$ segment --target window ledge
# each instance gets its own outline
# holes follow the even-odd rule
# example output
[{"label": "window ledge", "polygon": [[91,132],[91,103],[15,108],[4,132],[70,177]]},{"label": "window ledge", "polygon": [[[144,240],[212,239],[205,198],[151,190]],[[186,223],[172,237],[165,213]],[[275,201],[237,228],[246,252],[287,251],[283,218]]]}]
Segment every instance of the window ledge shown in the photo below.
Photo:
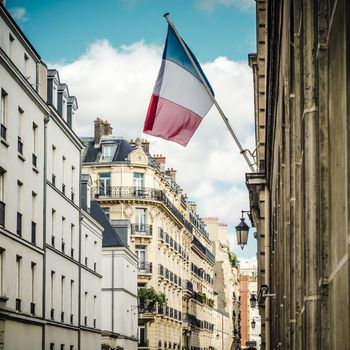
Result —
[{"label": "window ledge", "polygon": [[7,140],[1,137],[0,139],[1,143],[5,145],[7,147],[9,147],[9,143],[6,141]]},{"label": "window ledge", "polygon": [[3,295],[0,295],[0,302],[3,301],[1,302],[6,302],[10,299],[9,298]]},{"label": "window ledge", "polygon": [[18,153],[18,158],[22,160],[24,162],[26,160],[22,154],[20,153]]}]

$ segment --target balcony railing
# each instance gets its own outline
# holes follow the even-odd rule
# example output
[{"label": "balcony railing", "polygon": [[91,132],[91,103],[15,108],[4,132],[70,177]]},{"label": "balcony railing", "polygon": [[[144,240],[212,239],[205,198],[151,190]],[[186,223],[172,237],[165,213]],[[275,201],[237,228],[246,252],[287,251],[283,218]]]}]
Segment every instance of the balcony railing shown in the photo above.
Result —
[{"label": "balcony railing", "polygon": [[0,202],[0,225],[5,226],[5,208],[6,204],[1,201]]},{"label": "balcony railing", "polygon": [[21,139],[22,138],[18,136],[18,153],[22,155],[23,155],[23,143]]},{"label": "balcony railing", "polygon": [[143,188],[132,186],[108,186],[107,188],[101,187],[95,187],[91,189],[91,193],[92,197],[96,197],[103,196],[109,197],[117,199],[141,199],[157,201],[162,202],[173,215],[192,233],[192,225],[182,214],[165,194],[162,190],[151,188]]},{"label": "balcony railing", "polygon": [[152,263],[150,262],[143,261],[139,261],[138,264],[138,270],[139,272],[148,273],[152,273]]},{"label": "balcony railing", "polygon": [[37,167],[37,157],[33,152],[32,154],[32,165],[35,167]]},{"label": "balcony railing", "polygon": [[36,244],[36,223],[32,221],[31,224],[31,242],[32,244]]},{"label": "balcony railing", "polygon": [[201,253],[207,257],[214,263],[215,263],[215,256],[197,239],[199,238],[193,237],[192,243]]},{"label": "balcony railing", "polygon": [[193,290],[193,285],[191,281],[187,280],[183,280],[182,283],[182,288],[184,289],[192,292]]},{"label": "balcony railing", "polygon": [[20,237],[22,234],[22,214],[18,212],[17,213],[17,233]]},{"label": "balcony railing", "polygon": [[2,139],[3,138],[5,141],[7,138],[7,128],[2,124],[1,123],[1,127],[0,130],[1,128],[0,134]]},{"label": "balcony railing", "polygon": [[152,236],[152,225],[142,224],[131,224],[131,235],[139,235]]}]

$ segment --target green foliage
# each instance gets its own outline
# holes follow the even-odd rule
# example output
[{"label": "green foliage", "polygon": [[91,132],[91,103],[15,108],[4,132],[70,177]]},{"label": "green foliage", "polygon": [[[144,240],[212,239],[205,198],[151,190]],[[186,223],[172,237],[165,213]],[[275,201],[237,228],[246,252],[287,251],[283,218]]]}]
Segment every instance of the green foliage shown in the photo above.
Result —
[{"label": "green foliage", "polygon": [[230,252],[228,254],[230,262],[232,267],[237,267],[238,261],[238,259],[236,255]]},{"label": "green foliage", "polygon": [[151,288],[140,288],[138,291],[138,297],[141,302],[147,302],[145,301],[152,302],[158,302],[159,307],[160,306],[166,306],[167,302],[167,300],[165,294],[156,292],[154,288],[150,287]]},{"label": "green foliage", "polygon": [[214,300],[213,299],[209,299],[208,302],[208,306],[213,308],[214,306]]},{"label": "green foliage", "polygon": [[207,299],[206,293],[199,292],[198,294],[200,298],[200,300],[202,303],[206,303]]}]

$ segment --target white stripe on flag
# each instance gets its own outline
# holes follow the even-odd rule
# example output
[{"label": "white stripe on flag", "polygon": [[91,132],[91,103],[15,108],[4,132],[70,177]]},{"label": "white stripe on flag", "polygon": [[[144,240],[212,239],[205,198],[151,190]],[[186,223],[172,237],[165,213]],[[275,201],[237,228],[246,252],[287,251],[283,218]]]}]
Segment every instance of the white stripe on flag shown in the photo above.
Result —
[{"label": "white stripe on flag", "polygon": [[167,60],[162,63],[162,69],[164,66],[164,75],[161,84],[156,84],[155,91],[154,91],[157,95],[160,86],[159,96],[171,101],[192,111],[203,118],[211,107],[213,103],[203,84],[189,72],[173,62]]}]

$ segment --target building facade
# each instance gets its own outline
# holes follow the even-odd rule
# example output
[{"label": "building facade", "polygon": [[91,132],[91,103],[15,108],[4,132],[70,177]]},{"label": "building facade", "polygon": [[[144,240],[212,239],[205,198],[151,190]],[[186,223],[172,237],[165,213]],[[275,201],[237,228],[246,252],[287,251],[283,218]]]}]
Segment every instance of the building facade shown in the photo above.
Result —
[{"label": "building facade", "polygon": [[[48,70],[35,50],[4,7],[0,4],[0,84],[1,92],[0,197],[0,347],[11,350],[20,348],[41,349],[96,349],[100,347],[101,248],[101,227],[80,206],[80,158],[82,145],[72,129],[72,122],[77,105],[76,99],[69,95],[68,87],[60,82],[57,70]],[[87,256],[93,256],[93,260],[87,260]]]},{"label": "building facade", "polygon": [[290,0],[286,1],[257,1],[257,53],[249,56],[249,62],[254,74],[255,102],[255,116],[258,172],[247,176],[253,222],[257,230],[258,246],[258,269],[259,301],[262,320],[262,349],[334,349],[348,347],[350,340],[349,246],[349,105],[350,9],[348,1],[312,1]]},{"label": "building facade", "polygon": [[226,224],[220,223],[218,217],[204,217],[203,220],[209,233],[209,237],[212,242],[215,256],[214,279],[214,291],[216,295],[216,306],[214,310],[217,314],[214,329],[216,333],[217,344],[215,348],[220,349],[239,349],[240,345],[240,283],[239,266],[237,258],[231,251],[230,244],[228,240],[228,228]]},{"label": "building facade", "polygon": [[111,136],[112,128],[108,123],[98,118],[95,122],[95,137],[83,139],[86,148],[83,158],[83,172],[90,175],[95,186],[92,195],[99,203],[114,227],[117,220],[129,220],[131,224],[130,249],[138,256],[138,283],[139,295],[149,292],[159,296],[164,296],[167,302],[162,303],[153,299],[140,300],[138,327],[138,349],[208,349],[213,347],[214,338],[213,309],[215,305],[215,294],[213,285],[215,258],[212,252],[212,244],[203,222],[196,213],[196,204],[187,202],[175,179],[176,171],[172,169],[165,170],[165,157],[158,155],[152,157],[149,153],[149,143],[145,141],[130,142]]}]

